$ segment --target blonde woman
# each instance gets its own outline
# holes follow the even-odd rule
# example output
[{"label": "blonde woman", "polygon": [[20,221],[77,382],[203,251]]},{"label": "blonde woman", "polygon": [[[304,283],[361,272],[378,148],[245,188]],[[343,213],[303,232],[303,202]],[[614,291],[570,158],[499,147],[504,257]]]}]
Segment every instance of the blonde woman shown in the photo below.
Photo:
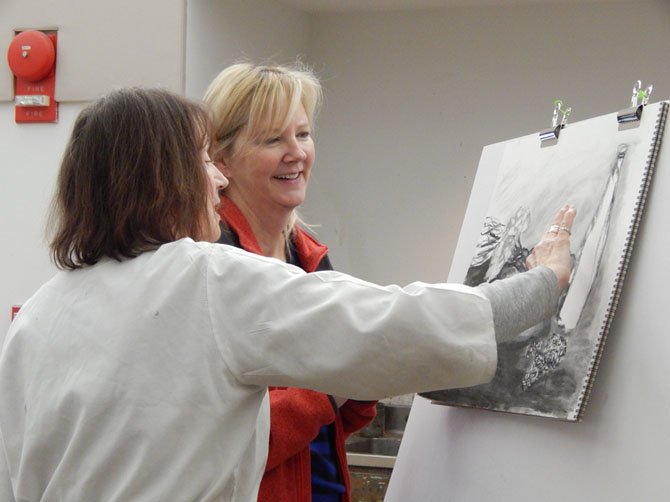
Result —
[{"label": "blonde woman", "polygon": [[[216,77],[207,90],[204,100],[213,117],[216,150],[214,159],[230,183],[224,191],[220,213],[223,224],[221,242],[295,265],[308,272],[332,269],[326,246],[318,242],[300,223],[296,209],[304,202],[315,157],[315,148],[312,136],[314,120],[321,98],[321,87],[316,77],[307,68],[241,63],[228,67]],[[271,423],[268,461],[259,494],[259,501],[277,502],[324,501],[348,501],[350,489],[345,447],[345,438],[369,423],[375,416],[375,401],[355,401],[300,388],[274,387],[270,390]]]}]

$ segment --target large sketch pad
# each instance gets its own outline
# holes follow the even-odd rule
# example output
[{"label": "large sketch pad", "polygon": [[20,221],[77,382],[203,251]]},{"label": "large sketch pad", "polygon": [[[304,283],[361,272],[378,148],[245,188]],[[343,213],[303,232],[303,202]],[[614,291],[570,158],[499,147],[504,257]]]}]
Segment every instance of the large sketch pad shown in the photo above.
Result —
[{"label": "large sketch pad", "polygon": [[[513,342],[500,346],[496,376],[491,383],[470,388],[439,391],[422,394],[436,403],[542,416],[571,421],[581,420],[587,402],[609,327],[613,318],[653,171],[667,113],[668,103],[656,103],[645,108],[638,127],[620,130],[615,113],[569,125],[562,131],[556,144],[542,148],[537,133],[505,142],[493,191],[476,243],[470,242],[472,231],[462,229],[461,239],[467,238],[473,255],[470,265],[451,272],[450,279],[473,285],[506,277],[525,270],[525,257],[547,227],[553,214],[566,202],[577,207],[578,216],[573,227],[571,244],[574,266],[570,284],[563,296],[558,315],[523,333]],[[487,195],[472,192],[470,204],[482,202],[476,198]]]}]

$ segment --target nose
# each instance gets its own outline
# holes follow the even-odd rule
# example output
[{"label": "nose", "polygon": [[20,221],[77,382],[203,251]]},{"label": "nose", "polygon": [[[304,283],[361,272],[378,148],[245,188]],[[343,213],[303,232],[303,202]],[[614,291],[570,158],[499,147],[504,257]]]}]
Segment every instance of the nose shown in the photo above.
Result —
[{"label": "nose", "polygon": [[217,191],[225,189],[228,185],[229,184],[229,180],[224,176],[218,168],[214,169],[215,172],[214,177],[214,181],[216,185]]},{"label": "nose", "polygon": [[217,193],[227,187],[229,183],[228,179],[225,177],[219,169],[213,162],[209,161],[206,165],[207,169],[207,173],[211,184],[213,189]]},{"label": "nose", "polygon": [[297,139],[294,138],[288,145],[288,150],[284,156],[285,162],[299,162],[304,160],[308,157],[306,153]]}]

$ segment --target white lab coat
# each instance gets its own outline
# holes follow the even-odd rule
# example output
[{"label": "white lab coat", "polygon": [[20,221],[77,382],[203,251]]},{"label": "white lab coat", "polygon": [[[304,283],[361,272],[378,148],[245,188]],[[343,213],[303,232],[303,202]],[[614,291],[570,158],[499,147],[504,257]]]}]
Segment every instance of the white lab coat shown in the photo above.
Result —
[{"label": "white lab coat", "polygon": [[475,385],[492,379],[496,365],[496,349],[490,302],[476,290],[462,286],[414,283],[404,288],[371,284],[338,272],[305,273],[297,268],[229,246],[181,240],[122,262],[106,259],[94,266],[56,274],[23,307],[6,336],[0,360],[0,497],[4,500],[37,501],[191,501],[198,500],[255,501],[267,456],[269,421],[267,385],[305,387],[336,395],[366,400],[412,392]]}]

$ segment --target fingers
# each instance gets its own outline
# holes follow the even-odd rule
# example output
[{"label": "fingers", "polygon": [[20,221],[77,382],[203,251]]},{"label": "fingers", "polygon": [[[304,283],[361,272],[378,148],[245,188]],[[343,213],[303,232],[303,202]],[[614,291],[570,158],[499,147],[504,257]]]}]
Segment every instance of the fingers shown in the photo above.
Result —
[{"label": "fingers", "polygon": [[541,265],[547,266],[554,271],[559,281],[561,288],[565,287],[569,279],[571,269],[570,248],[570,238],[573,225],[576,215],[576,210],[571,204],[565,204],[554,216],[552,225],[549,228],[542,236],[537,245],[531,249],[529,254],[525,260],[527,268],[531,269]]},{"label": "fingers", "polygon": [[547,233],[559,234],[560,233],[571,235],[572,226],[576,215],[576,211],[572,205],[566,204],[556,214],[553,219],[553,222],[547,231]]},{"label": "fingers", "polygon": [[563,214],[563,218],[560,226],[566,228],[571,231],[574,220],[576,216],[576,211],[574,207],[570,205],[566,205],[565,208],[567,208]]},{"label": "fingers", "polygon": [[564,216],[569,206],[566,204],[555,214],[553,219],[552,222],[552,226],[559,226],[563,223]]},{"label": "fingers", "polygon": [[529,268],[533,268],[537,266],[543,265],[551,269],[556,275],[560,288],[566,287],[569,281],[571,270],[570,245],[570,238],[574,220],[575,220],[576,212],[573,206],[566,204],[554,216],[553,223],[543,235],[538,243],[533,249],[526,262]]}]

